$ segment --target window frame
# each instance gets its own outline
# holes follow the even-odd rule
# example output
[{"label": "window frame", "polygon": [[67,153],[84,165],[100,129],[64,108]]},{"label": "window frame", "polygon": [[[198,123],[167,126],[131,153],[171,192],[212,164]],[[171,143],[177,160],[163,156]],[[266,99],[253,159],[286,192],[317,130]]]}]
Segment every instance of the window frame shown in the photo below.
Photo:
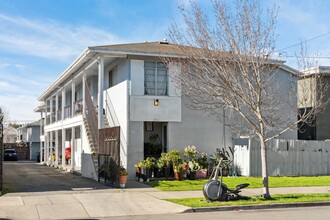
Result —
[{"label": "window frame", "polygon": [[[164,62],[156,61],[144,61],[144,95],[153,96],[168,96],[169,89],[168,88],[169,78],[168,69]],[[154,82],[153,80],[154,86],[154,94],[152,94],[148,93],[146,77],[147,73],[146,69],[147,70],[153,70]],[[160,78],[158,73],[161,72],[158,70],[166,71],[165,77],[166,81],[164,82],[165,84],[165,94],[160,94],[159,90],[161,90],[159,87],[159,83],[163,83],[158,81],[159,77]],[[155,67],[147,66],[146,63],[153,63]],[[162,66],[159,65],[161,64]]]}]

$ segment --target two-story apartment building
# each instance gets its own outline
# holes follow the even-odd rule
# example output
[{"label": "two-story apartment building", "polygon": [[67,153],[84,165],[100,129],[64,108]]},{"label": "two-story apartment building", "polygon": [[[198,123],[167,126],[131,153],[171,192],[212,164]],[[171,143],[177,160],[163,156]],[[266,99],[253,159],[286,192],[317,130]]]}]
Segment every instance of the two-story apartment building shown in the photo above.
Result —
[{"label": "two-story apartment building", "polygon": [[[106,127],[120,126],[120,156],[121,162],[128,170],[131,176],[135,174],[134,164],[147,156],[150,152],[146,150],[150,143],[158,148],[152,152],[158,154],[174,149],[183,149],[189,145],[194,145],[205,152],[211,154],[224,143],[232,147],[232,133],[222,124],[204,112],[188,109],[185,104],[179,88],[171,77],[171,72],[179,70],[180,66],[172,62],[166,66],[162,63],[160,57],[182,58],[186,56],[172,45],[166,42],[148,42],[143,43],[88,47],[52,84],[38,99],[45,105],[36,110],[41,112],[42,118],[44,118],[44,141],[41,145],[41,162],[71,169],[77,171],[81,171],[83,176],[95,179],[97,175],[92,160],[86,159],[88,155],[94,155],[98,153],[98,146],[94,145],[91,136],[97,137],[96,130]],[[280,71],[284,74],[291,74],[285,68]],[[70,159],[64,158],[70,149]],[[296,138],[296,131],[291,134],[292,138]]]},{"label": "two-story apartment building", "polygon": [[330,107],[330,91],[329,87],[330,83],[330,66],[316,66],[305,71],[304,72],[304,76],[299,79],[298,86],[299,90],[298,91],[299,101],[298,108],[303,110],[305,109],[310,110],[308,109],[314,108],[320,104],[324,106],[316,115],[313,122],[310,124],[302,124],[300,129],[298,132],[298,139],[305,140],[325,140],[330,139],[330,133],[328,129],[330,122],[330,118],[328,114]]},{"label": "two-story apartment building", "polygon": [[38,120],[38,121],[30,123],[23,125],[18,128],[17,129],[17,142],[20,143],[26,143],[29,147],[30,150],[29,157],[30,160],[35,160],[37,159],[37,155],[40,150],[40,124],[41,120]]}]

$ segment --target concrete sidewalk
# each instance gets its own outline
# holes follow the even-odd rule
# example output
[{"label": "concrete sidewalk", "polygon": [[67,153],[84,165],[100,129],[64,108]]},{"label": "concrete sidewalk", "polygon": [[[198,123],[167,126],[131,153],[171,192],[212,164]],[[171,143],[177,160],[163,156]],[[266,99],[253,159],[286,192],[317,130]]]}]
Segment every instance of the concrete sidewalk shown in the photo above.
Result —
[{"label": "concrete sidewalk", "polygon": [[[160,191],[156,189],[147,187],[146,185],[132,181],[130,181],[127,186],[128,188],[123,190],[119,189],[92,190],[88,189],[76,189],[72,191],[43,192],[37,193],[10,193],[0,197],[0,218],[17,219],[54,219],[101,218],[115,216],[143,215],[160,214],[168,214],[185,212],[191,210],[191,208],[179,205],[162,200],[168,198],[182,198],[203,197],[202,191],[165,192]],[[330,187],[303,187],[281,188],[271,189],[271,194],[292,193],[329,193]],[[259,195],[263,192],[261,189],[245,189],[242,195]]]}]

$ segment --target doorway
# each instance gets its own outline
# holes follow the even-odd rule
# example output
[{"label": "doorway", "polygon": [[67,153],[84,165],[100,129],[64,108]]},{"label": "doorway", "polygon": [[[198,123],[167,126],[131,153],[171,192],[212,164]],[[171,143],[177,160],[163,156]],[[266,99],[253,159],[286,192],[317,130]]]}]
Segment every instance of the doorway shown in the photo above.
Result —
[{"label": "doorway", "polygon": [[151,157],[159,158],[163,152],[167,152],[168,135],[167,126],[167,122],[144,122],[144,158]]}]

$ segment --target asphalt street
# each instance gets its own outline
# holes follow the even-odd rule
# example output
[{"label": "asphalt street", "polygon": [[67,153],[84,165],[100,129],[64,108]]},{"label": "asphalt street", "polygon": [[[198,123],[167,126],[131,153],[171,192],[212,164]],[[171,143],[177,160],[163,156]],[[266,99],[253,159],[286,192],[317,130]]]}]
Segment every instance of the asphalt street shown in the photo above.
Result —
[{"label": "asphalt street", "polygon": [[[5,187],[8,187],[10,192],[0,197],[0,219],[120,219],[156,219],[160,220],[167,219],[187,219],[191,220],[200,219],[241,219],[248,220],[265,219],[276,220],[281,219],[305,220],[330,219],[329,203],[324,206],[313,206],[321,204],[311,204],[312,207],[291,208],[279,209],[260,209],[257,207],[253,207],[249,210],[243,210],[238,207],[234,208],[235,211],[221,211],[214,209],[195,209],[165,201],[166,198],[181,198],[202,197],[202,191],[163,192],[132,180],[129,181],[126,189],[115,189],[95,181],[84,178],[59,169],[38,164],[33,162],[21,161],[17,162],[4,162],[4,179]],[[330,192],[330,186],[323,187],[302,187],[280,188],[272,189],[274,193],[325,193]],[[262,189],[246,189],[243,195],[260,195]]]},{"label": "asphalt street", "polygon": [[214,212],[192,213],[183,213],[163,215],[150,215],[134,216],[112,217],[111,220],[148,220],[152,219],[163,220],[173,219],[178,220],[199,220],[206,219],[210,220],[214,219],[229,220],[237,219],[252,220],[312,220],[330,220],[330,207],[303,207],[301,208],[295,208],[273,209],[254,210],[244,211],[230,211]]},{"label": "asphalt street", "polygon": [[38,164],[32,161],[4,161],[4,165],[3,170],[4,175],[3,179],[5,188],[9,192],[36,192],[59,191],[71,191],[85,189],[109,189],[110,187],[92,180],[75,175],[71,174],[71,173],[43,165]]}]

